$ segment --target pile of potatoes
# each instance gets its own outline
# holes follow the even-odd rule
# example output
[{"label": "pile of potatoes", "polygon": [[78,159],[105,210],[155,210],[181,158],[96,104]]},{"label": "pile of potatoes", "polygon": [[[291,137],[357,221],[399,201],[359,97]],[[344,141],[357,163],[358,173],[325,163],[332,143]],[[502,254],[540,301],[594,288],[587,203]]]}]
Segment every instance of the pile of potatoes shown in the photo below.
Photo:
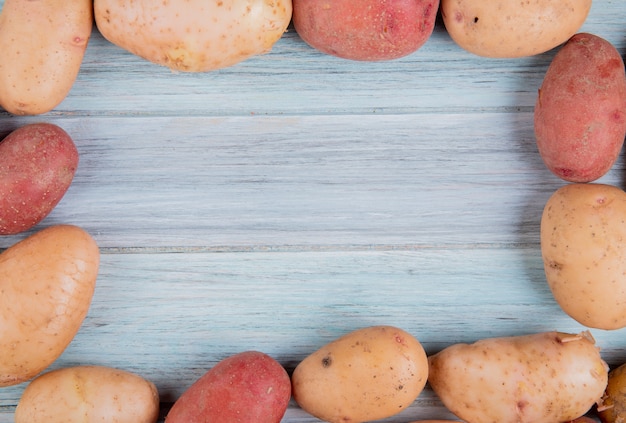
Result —
[{"label": "pile of potatoes", "polygon": [[[39,115],[54,109],[69,92],[77,76],[94,24],[106,39],[117,46],[158,65],[182,72],[204,72],[229,66],[270,50],[291,23],[304,41],[319,52],[350,60],[371,61],[392,60],[414,53],[429,40],[439,11],[452,40],[468,52],[488,58],[528,57],[559,47],[538,92],[534,121],[538,152],[549,171],[567,183],[551,196],[542,214],[540,239],[547,283],[563,311],[586,327],[610,330],[626,327],[626,193],[617,187],[594,183],[613,167],[626,136],[626,77],[622,57],[610,43],[593,34],[577,33],[591,8],[591,0],[517,2],[472,0],[365,1],[355,8],[353,0],[265,0],[137,2],[94,0],[25,2],[6,0],[0,16],[0,106],[13,115]],[[292,399],[307,413],[330,423],[356,423],[387,418],[409,407],[428,384],[455,416],[470,423],[511,422],[558,423],[584,419],[594,407],[603,423],[626,420],[626,403],[621,392],[626,380],[626,366],[610,371],[590,333],[547,332],[452,345],[428,357],[419,341],[404,329],[388,326],[375,326],[355,330],[309,354],[290,375],[276,360],[259,351],[247,351],[225,358],[199,379],[178,399],[166,416],[166,423],[205,421],[279,423]],[[86,316],[93,296],[99,265],[97,242],[84,230],[72,225],[56,225],[39,231],[0,253],[0,388],[30,381],[15,412],[15,423],[90,421],[153,423],[159,419],[159,395],[155,385],[141,376],[118,369],[86,365],[45,372],[71,342]],[[72,182],[80,155],[70,135],[54,124],[38,123],[18,128],[0,142],[0,235],[23,233],[41,223],[62,198]]]}]

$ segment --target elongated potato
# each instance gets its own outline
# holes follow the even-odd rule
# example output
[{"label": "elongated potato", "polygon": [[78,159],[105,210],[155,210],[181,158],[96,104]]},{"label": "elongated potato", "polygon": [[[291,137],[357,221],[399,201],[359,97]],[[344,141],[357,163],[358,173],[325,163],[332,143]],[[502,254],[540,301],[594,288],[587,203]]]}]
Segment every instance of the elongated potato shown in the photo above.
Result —
[{"label": "elongated potato", "polygon": [[53,109],[66,98],[78,75],[91,34],[93,23],[93,6],[91,0],[41,0],[37,1],[5,0],[0,16],[0,105],[9,112],[18,115],[33,115],[45,113]]},{"label": "elongated potato", "polygon": [[428,375],[428,362],[424,349],[417,339],[402,329],[390,326],[372,326],[353,331],[329,343],[311,354],[298,364],[292,375],[293,397],[302,409],[322,420],[333,423],[357,423],[385,418],[395,415],[410,405],[421,393],[426,383]]},{"label": "elongated potato", "polygon": [[8,386],[27,381],[42,371],[58,358],[70,343],[79,329],[88,311],[94,291],[99,265],[99,250],[93,238],[81,228],[69,225],[57,225],[42,230],[10,247],[0,255],[0,386]]},{"label": "elongated potato", "polygon": [[96,422],[119,423],[156,423],[159,416],[159,394],[154,384],[138,375],[118,369],[101,366],[91,366],[85,365],[54,370],[36,377],[25,389],[15,411],[15,423],[73,423]]},{"label": "elongated potato", "polygon": [[602,359],[590,333],[570,334],[555,332],[547,332],[520,336],[484,339],[472,344],[454,344],[429,357],[429,383],[446,407],[462,420],[475,423],[550,423],[571,421],[584,415],[603,395],[608,379],[608,366]]},{"label": "elongated potato", "polygon": [[180,0],[161,1],[149,0],[128,1],[124,0],[94,0],[94,9],[96,24],[103,36],[112,43],[144,59],[177,71],[194,72],[203,72],[231,66],[253,56],[268,52],[284,33],[291,19],[292,13],[292,0],[230,0],[226,1]]}]

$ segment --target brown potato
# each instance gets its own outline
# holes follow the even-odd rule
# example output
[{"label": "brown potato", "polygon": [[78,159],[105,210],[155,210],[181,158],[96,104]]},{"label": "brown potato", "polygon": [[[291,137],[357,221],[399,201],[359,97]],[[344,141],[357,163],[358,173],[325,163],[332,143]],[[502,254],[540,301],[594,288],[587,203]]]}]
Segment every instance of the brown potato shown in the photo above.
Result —
[{"label": "brown potato", "polygon": [[5,0],[0,15],[0,104],[6,111],[18,115],[33,115],[45,113],[53,109],[66,98],[78,75],[91,34],[93,23],[93,6],[91,0],[47,0],[37,1]]},{"label": "brown potato", "polygon": [[8,248],[0,256],[0,386],[14,385],[31,379],[46,368],[61,355],[77,333],[88,311],[94,291],[99,265],[99,249],[92,237],[83,229],[69,225],[58,225],[44,229]]},{"label": "brown potato", "polygon": [[299,363],[292,375],[293,397],[300,407],[317,418],[332,423],[357,423],[389,417],[398,413],[410,405],[421,393],[426,383],[428,375],[428,364],[425,352],[418,340],[404,330],[390,326],[373,326],[351,332],[329,343],[307,357]]},{"label": "brown potato", "polygon": [[586,184],[566,184],[553,193],[545,205],[540,226],[541,249],[547,282],[557,303],[571,317],[587,327],[610,330],[626,327],[626,193],[620,189],[611,185],[590,183]]},{"label": "brown potato", "polygon": [[73,180],[78,165],[79,155],[73,140],[62,128],[50,123],[34,123],[25,125],[15,130],[0,142],[0,235],[16,234],[30,229],[44,219],[54,208],[65,194]]},{"label": "brown potato", "polygon": [[604,395],[597,408],[600,419],[603,423],[621,423],[626,421],[626,364],[623,364],[609,372],[608,384]]},{"label": "brown potato", "polygon": [[112,43],[144,59],[176,71],[191,72],[204,72],[231,66],[256,55],[267,53],[282,36],[291,20],[292,12],[292,0],[232,0],[226,1],[182,0],[160,1],[142,0],[130,2],[125,0],[94,0],[94,9],[96,25],[103,36]]},{"label": "brown potato", "polygon": [[593,0],[545,0],[523,1],[497,0],[441,0],[441,12],[446,29],[454,41],[462,48],[478,56],[497,58],[513,58],[531,56],[543,53],[562,44],[578,31],[588,16]]},{"label": "brown potato", "polygon": [[15,423],[73,423],[96,422],[119,423],[156,423],[159,416],[159,394],[154,384],[138,375],[123,370],[100,366],[89,366],[85,365],[54,370],[37,377],[26,387],[15,410]]},{"label": "brown potato", "polygon": [[626,136],[626,77],[624,63],[618,50],[607,41],[592,34],[581,33],[574,36],[557,52],[547,71],[537,97],[534,113],[534,124],[537,147],[546,166],[553,174],[568,182],[591,182],[605,175],[617,160]]},{"label": "brown potato", "polygon": [[398,1],[365,0],[358,2],[351,0],[293,0],[293,22],[295,30],[306,43],[324,53],[347,59],[365,61],[376,61],[396,59],[413,53],[425,44],[432,34],[439,6],[439,0],[420,0]]},{"label": "brown potato", "polygon": [[452,345],[429,357],[429,384],[448,409],[462,420],[474,423],[550,423],[571,421],[587,413],[602,396],[607,383],[608,369],[590,333],[572,334],[553,332],[508,337],[484,339],[472,344],[458,344]]}]

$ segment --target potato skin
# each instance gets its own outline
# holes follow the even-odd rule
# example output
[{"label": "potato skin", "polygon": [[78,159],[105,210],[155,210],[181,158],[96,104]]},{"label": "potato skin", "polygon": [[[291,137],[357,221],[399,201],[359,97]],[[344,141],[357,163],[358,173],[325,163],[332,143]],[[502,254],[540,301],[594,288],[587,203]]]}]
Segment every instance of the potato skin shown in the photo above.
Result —
[{"label": "potato skin", "polygon": [[123,0],[94,0],[94,10],[96,25],[105,38],[116,45],[151,62],[182,72],[204,72],[232,66],[251,57],[268,52],[282,36],[290,22],[292,14],[292,0],[231,0],[227,1],[181,0],[162,1],[142,0],[130,2]]},{"label": "potato skin", "polygon": [[618,367],[610,371],[608,381],[607,387],[601,401],[598,405],[598,416],[603,423],[618,423],[623,422],[626,417],[626,364],[623,364]]},{"label": "potato skin", "polygon": [[279,423],[286,411],[291,395],[291,383],[286,370],[275,360],[266,354],[256,351],[246,351],[226,358],[209,370],[181,395],[166,416],[166,423],[212,422],[229,422]]},{"label": "potato skin", "polygon": [[586,184],[568,184],[555,191],[545,204],[540,225],[540,236],[541,250],[547,282],[557,303],[571,317],[586,327],[610,330],[626,327],[626,247],[626,193],[617,187],[604,184],[590,183]]},{"label": "potato skin", "polygon": [[0,142],[0,235],[16,234],[30,229],[44,219],[60,201],[72,183],[79,161],[79,153],[71,137],[61,128],[51,123],[35,123],[25,125],[13,131]]},{"label": "potato skin", "polygon": [[428,366],[427,357],[422,346],[417,339],[402,329],[390,326],[373,326],[353,331],[329,343],[311,354],[298,364],[292,375],[293,398],[303,410],[322,420],[333,423],[356,423],[386,418],[398,413],[410,405],[421,393],[426,383],[428,375]]},{"label": "potato skin", "polygon": [[43,0],[39,1],[5,0],[0,15],[0,104],[6,111],[18,115],[36,115],[45,113],[53,109],[65,99],[77,78],[90,37],[93,25],[93,6],[91,0]]},{"label": "potato skin", "polygon": [[573,36],[555,55],[546,73],[536,101],[534,120],[536,141],[539,152],[547,168],[558,177],[569,182],[590,182],[598,179],[608,172],[617,159],[626,135],[626,77],[623,60],[616,48],[607,41],[592,34],[581,33]]},{"label": "potato skin", "polygon": [[541,333],[508,337],[483,339],[472,344],[454,344],[429,357],[430,372],[429,381],[431,387],[448,409],[462,420],[474,423],[549,423],[570,421],[584,415],[601,397],[607,384],[608,367],[602,359],[590,333],[570,334],[555,332]]},{"label": "potato skin", "polygon": [[396,59],[413,53],[425,44],[432,34],[439,5],[439,0],[368,0],[356,3],[351,0],[293,0],[293,24],[296,31],[305,42],[321,52],[346,59],[362,61],[379,61]]},{"label": "potato skin", "polygon": [[546,52],[565,42],[578,31],[586,19],[592,4],[592,0],[546,0],[524,1],[496,0],[441,0],[441,11],[444,24],[449,35],[463,49],[479,56],[494,58],[514,58],[531,56]]},{"label": "potato skin", "polygon": [[94,291],[99,265],[99,250],[93,238],[81,228],[70,225],[57,225],[42,230],[18,242],[0,254],[0,288],[2,304],[0,308],[0,387],[14,385],[31,379],[46,368],[59,357],[72,340],[79,329],[88,311]]},{"label": "potato skin", "polygon": [[118,369],[101,366],[91,366],[86,365],[59,369],[38,376],[25,389],[15,411],[15,423],[71,423],[94,422],[125,423],[156,423],[159,416],[159,394],[154,384],[138,375]]}]

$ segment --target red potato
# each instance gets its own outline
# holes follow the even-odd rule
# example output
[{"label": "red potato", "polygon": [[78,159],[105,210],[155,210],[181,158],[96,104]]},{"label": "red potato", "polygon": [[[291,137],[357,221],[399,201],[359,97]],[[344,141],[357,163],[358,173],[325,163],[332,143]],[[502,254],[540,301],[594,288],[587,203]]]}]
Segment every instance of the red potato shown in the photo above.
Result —
[{"label": "red potato", "polygon": [[175,403],[166,417],[166,423],[214,422],[245,423],[279,423],[287,408],[291,395],[291,382],[286,370],[276,361],[266,354],[255,351],[246,351],[224,359],[197,380]]},{"label": "red potato", "polygon": [[418,50],[432,35],[440,0],[366,0],[359,2],[351,0],[293,0],[293,25],[298,34],[306,43],[324,53],[347,59],[362,61],[378,61],[396,59],[410,54]]},{"label": "red potato", "polygon": [[535,136],[539,152],[547,168],[558,177],[569,182],[591,182],[601,177],[610,170],[621,151],[626,133],[626,78],[623,60],[616,48],[607,41],[592,34],[580,33],[573,36],[557,53],[549,66],[538,94],[534,115]]},{"label": "red potato", "polygon": [[16,234],[28,230],[43,220],[57,205],[71,185],[78,165],[79,155],[73,140],[62,128],[50,123],[36,123],[26,125],[13,131],[0,144],[0,235]]}]

